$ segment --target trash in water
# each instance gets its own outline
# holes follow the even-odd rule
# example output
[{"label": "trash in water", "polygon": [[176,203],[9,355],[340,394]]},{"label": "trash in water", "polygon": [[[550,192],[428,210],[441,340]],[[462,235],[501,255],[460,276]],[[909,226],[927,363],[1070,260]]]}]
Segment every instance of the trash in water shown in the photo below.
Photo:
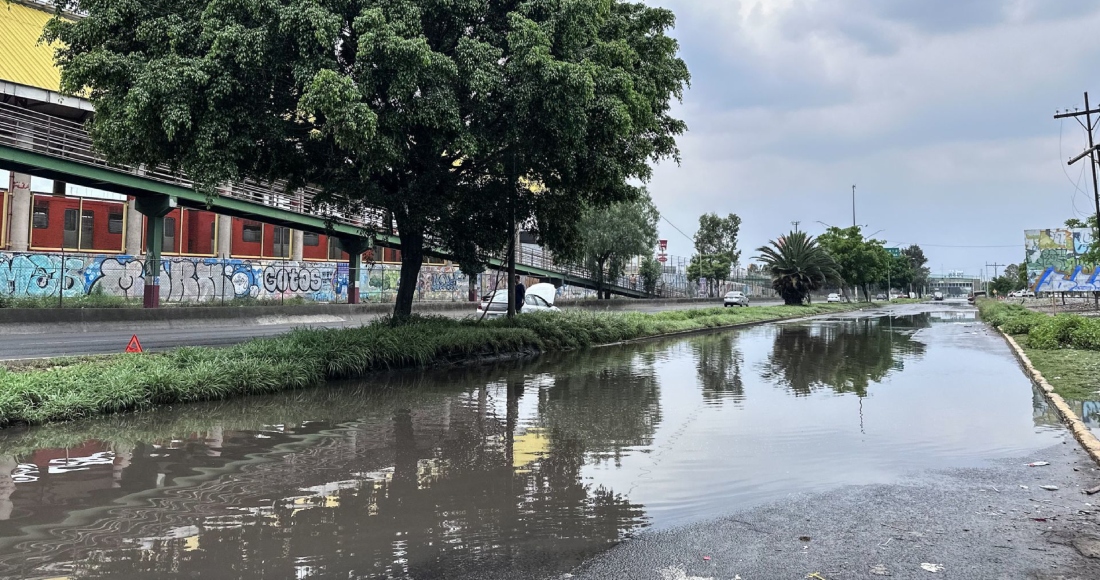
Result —
[{"label": "trash in water", "polygon": [[1020,489],[1021,488],[1028,491],[1029,487],[1025,485],[1020,485]]},{"label": "trash in water", "polygon": [[1027,464],[1028,467],[1032,467],[1045,466],[1050,465],[1050,463],[1045,461],[1037,461]]},{"label": "trash in water", "polygon": [[1059,489],[1057,486],[1053,485],[1040,485],[1039,488],[1050,491],[1054,491]]},{"label": "trash in water", "polygon": [[711,558],[708,556],[704,556],[703,559],[705,561],[709,561]]},{"label": "trash in water", "polygon": [[943,566],[938,564],[930,563],[921,563],[921,568],[929,572],[935,573],[943,570]]},{"label": "trash in water", "polygon": [[880,564],[870,567],[870,573],[875,575],[884,576],[890,576],[891,574],[888,570],[885,565]]}]

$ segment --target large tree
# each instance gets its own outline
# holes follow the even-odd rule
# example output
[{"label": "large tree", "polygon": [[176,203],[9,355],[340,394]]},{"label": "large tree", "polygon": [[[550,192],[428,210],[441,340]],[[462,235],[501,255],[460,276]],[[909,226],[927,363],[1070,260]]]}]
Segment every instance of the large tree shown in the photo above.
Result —
[{"label": "large tree", "polygon": [[865,239],[859,226],[846,228],[831,227],[817,238],[818,243],[830,254],[836,263],[838,272],[847,284],[863,291],[864,299],[870,300],[870,285],[886,280],[888,267],[891,261],[891,257],[880,240]]},{"label": "large tree", "polygon": [[737,248],[737,241],[741,221],[740,217],[732,213],[724,218],[712,213],[700,215],[699,226],[694,237],[694,245],[696,253],[689,264],[688,275],[694,281],[705,278],[708,284],[708,294],[712,294],[716,283],[726,280],[729,276],[731,269],[739,263],[740,252]]},{"label": "large tree", "polygon": [[902,255],[909,260],[912,275],[910,291],[916,291],[919,296],[923,297],[923,292],[928,280],[930,273],[930,269],[926,267],[928,260],[920,246],[914,244],[906,248],[902,249]]},{"label": "large tree", "polygon": [[590,208],[584,214],[578,225],[580,236],[580,249],[585,263],[595,277],[598,297],[605,298],[605,285],[623,274],[626,264],[635,256],[650,255],[657,241],[657,224],[659,213],[647,194],[642,193],[636,201],[622,202],[604,207]]},{"label": "large tree", "polygon": [[554,250],[574,242],[580,209],[632,199],[631,179],[648,179],[652,160],[678,156],[675,139],[686,127],[670,114],[670,100],[679,98],[690,76],[667,32],[675,23],[671,11],[618,0],[161,0],[146,2],[79,0],[85,19],[52,21],[45,38],[63,42],[57,53],[65,91],[86,93],[97,109],[90,127],[96,146],[118,163],[178,166],[211,195],[219,182],[247,178],[317,184],[325,193],[321,201],[342,212],[357,212],[365,205],[384,208],[401,238],[402,271],[395,315],[408,316],[424,252],[437,243],[470,265],[512,243],[515,224],[524,223]]}]

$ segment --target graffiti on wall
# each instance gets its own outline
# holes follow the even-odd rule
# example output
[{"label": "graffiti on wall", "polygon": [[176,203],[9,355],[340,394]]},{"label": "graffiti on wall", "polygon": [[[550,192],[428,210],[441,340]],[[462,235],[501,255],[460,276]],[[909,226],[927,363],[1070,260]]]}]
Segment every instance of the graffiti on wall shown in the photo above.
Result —
[{"label": "graffiti on wall", "polygon": [[1092,232],[1088,229],[1055,228],[1047,229],[1025,230],[1025,261],[1030,285],[1036,292],[1084,292],[1100,290],[1099,270],[1080,262],[1080,257],[1087,252],[1092,242]]},{"label": "graffiti on wall", "polygon": [[[200,302],[242,299],[273,299],[297,297],[312,301],[327,302],[346,301],[349,284],[347,263],[334,262],[222,259],[194,257],[174,257],[162,259],[160,278],[160,300],[170,302]],[[19,298],[63,297],[72,298],[92,294],[101,294],[137,300],[143,297],[145,278],[145,263],[140,257],[121,255],[26,253],[0,253],[0,297]],[[426,266],[422,270],[417,286],[417,300],[465,300],[470,280],[454,266]],[[368,264],[360,272],[361,297],[368,300],[391,301],[396,294],[399,277],[399,264]]]}]

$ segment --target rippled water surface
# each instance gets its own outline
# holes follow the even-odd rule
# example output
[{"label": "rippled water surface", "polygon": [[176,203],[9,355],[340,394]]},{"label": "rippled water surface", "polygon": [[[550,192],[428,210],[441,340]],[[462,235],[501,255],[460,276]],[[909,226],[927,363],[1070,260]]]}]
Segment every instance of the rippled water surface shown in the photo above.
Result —
[{"label": "rippled water surface", "polygon": [[1001,342],[962,307],[936,305],[865,314],[579,352],[489,366],[373,377],[359,384],[0,433],[0,577],[413,578],[536,577],[558,574],[645,527],[663,527],[711,517],[794,493],[820,491],[841,485],[897,481],[917,469],[978,465],[991,459],[1021,456],[1061,439],[1063,432]]}]

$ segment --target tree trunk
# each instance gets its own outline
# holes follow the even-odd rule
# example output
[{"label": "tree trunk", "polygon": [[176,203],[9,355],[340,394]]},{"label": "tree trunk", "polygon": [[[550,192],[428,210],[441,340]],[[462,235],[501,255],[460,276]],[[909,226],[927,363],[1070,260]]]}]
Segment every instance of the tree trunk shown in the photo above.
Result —
[{"label": "tree trunk", "polygon": [[401,266],[398,290],[393,315],[396,320],[410,317],[420,270],[422,266],[424,254],[424,242],[423,233],[399,223],[401,244]]},{"label": "tree trunk", "polygon": [[596,270],[594,273],[596,286],[597,300],[602,300],[604,296],[603,288],[604,284],[604,268],[605,260],[600,259],[596,263]]},{"label": "tree trunk", "polygon": [[477,275],[468,275],[468,300],[471,302],[476,302],[478,298],[477,293]]}]

